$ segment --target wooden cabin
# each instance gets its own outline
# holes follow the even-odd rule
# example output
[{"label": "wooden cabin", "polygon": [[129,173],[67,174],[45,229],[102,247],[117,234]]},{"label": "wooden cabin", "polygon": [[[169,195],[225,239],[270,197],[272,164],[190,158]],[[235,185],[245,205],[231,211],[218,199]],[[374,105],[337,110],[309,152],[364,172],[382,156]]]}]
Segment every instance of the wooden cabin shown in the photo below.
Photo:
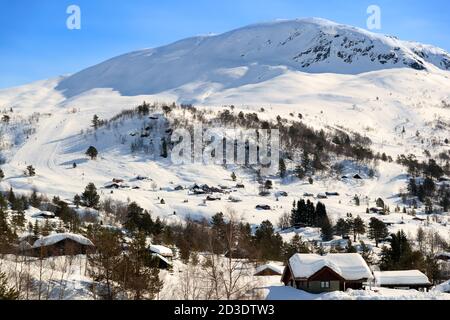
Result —
[{"label": "wooden cabin", "polygon": [[173,266],[172,262],[167,258],[159,254],[154,253],[152,254],[151,255],[151,260],[150,265],[151,267],[155,267],[159,269],[168,270],[166,269],[171,269]]},{"label": "wooden cabin", "polygon": [[260,266],[257,268],[255,273],[254,276],[281,276],[283,273],[283,268],[277,265],[273,264],[267,264]]},{"label": "wooden cabin", "polygon": [[421,291],[427,291],[432,285],[427,276],[418,270],[402,270],[398,271],[378,271],[374,272],[374,286],[395,289],[401,289],[408,290],[413,289]]},{"label": "wooden cabin", "polygon": [[33,215],[33,218],[48,219],[53,219],[57,216],[52,212],[48,211],[42,211],[38,213]]},{"label": "wooden cabin", "polygon": [[53,234],[39,239],[35,241],[29,252],[32,256],[41,257],[62,256],[69,255],[73,255],[86,254],[94,251],[95,247],[93,243],[88,239],[81,235],[69,233],[61,233],[59,234]]},{"label": "wooden cabin", "polygon": [[330,254],[323,256],[315,254],[296,254],[290,258],[282,276],[282,282],[288,286],[311,293],[320,293],[336,291],[345,291],[349,289],[357,290],[362,288],[367,281],[373,277],[370,269],[362,256],[356,253],[343,253],[341,254]]},{"label": "wooden cabin", "polygon": [[161,245],[150,245],[150,252],[153,254],[157,254],[162,256],[163,257],[171,260],[172,259],[174,254],[173,253],[172,249],[169,248]]}]

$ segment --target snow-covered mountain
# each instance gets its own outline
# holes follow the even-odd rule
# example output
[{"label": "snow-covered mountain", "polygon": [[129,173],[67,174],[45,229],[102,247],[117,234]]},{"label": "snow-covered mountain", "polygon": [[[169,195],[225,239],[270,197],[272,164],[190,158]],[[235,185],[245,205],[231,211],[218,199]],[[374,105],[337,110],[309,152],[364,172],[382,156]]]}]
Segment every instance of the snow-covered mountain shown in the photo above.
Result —
[{"label": "snow-covered mountain", "polygon": [[[186,39],[164,47],[126,54],[70,76],[44,80],[19,87],[0,90],[0,167],[5,175],[0,181],[0,192],[12,189],[18,194],[29,194],[33,189],[51,199],[56,196],[69,202],[91,182],[95,184],[102,200],[134,201],[167,223],[181,223],[187,219],[209,219],[218,212],[234,212],[245,222],[255,228],[268,219],[275,227],[286,212],[290,212],[293,202],[303,198],[323,202],[333,224],[340,218],[347,219],[349,213],[362,218],[367,225],[374,215],[389,225],[389,232],[405,231],[412,240],[420,227],[427,232],[436,232],[450,242],[450,212],[426,216],[423,205],[404,213],[395,209],[406,206],[402,195],[409,181],[407,169],[395,161],[400,154],[415,154],[419,162],[435,158],[442,167],[448,157],[450,118],[450,54],[441,49],[381,35],[319,19],[306,19],[257,24],[219,35]],[[300,123],[327,133],[337,130],[350,136],[357,134],[372,141],[370,148],[377,153],[386,153],[393,161],[359,161],[352,155],[327,154],[326,170],[314,173],[313,182],[293,176],[296,163],[287,160],[288,179],[272,176],[273,189],[269,195],[262,197],[254,171],[244,167],[189,164],[177,166],[153,150],[153,141],[175,128],[217,116],[225,110],[233,117],[250,116],[265,121],[278,121],[288,128]],[[336,293],[316,297],[281,287],[271,287],[268,298],[329,299],[402,299],[449,298],[441,292],[423,293],[395,290]],[[84,272],[85,260],[80,260],[67,291],[69,296],[89,296],[89,291],[79,284],[91,282]],[[284,241],[289,241],[296,234],[309,241],[321,241],[320,228],[308,228],[279,230]],[[203,194],[193,194],[188,188],[204,184],[232,192],[210,202]],[[172,288],[179,284],[183,264],[175,261],[175,271],[164,278],[166,291],[160,297],[173,297]],[[377,198],[382,198],[392,212],[386,216],[367,212],[367,208],[378,206]],[[155,105],[155,109],[147,115],[130,112],[145,101]],[[25,213],[27,221],[35,223],[41,210],[30,206]],[[93,161],[85,153],[90,146],[95,146],[99,153]],[[178,107],[166,109],[173,102],[194,104],[195,108]],[[107,123],[99,128],[93,128],[94,114]],[[372,240],[364,235],[362,239],[379,255]],[[81,206],[76,212],[89,218],[91,213]],[[34,177],[24,172],[30,164],[36,170]],[[116,222],[99,212],[106,225]],[[123,181],[117,189],[111,189],[112,181]],[[18,263],[11,261],[5,264],[14,271]],[[270,206],[271,210],[257,210],[256,205]],[[325,243],[327,249],[343,239]],[[322,199],[326,192],[339,195]],[[237,182],[230,178],[232,171],[237,174]],[[229,127],[242,123],[230,121]],[[447,183],[436,181],[438,188]],[[235,188],[238,181],[245,188]],[[293,138],[300,131],[292,130]]]},{"label": "snow-covered mountain", "polygon": [[439,69],[450,70],[450,54],[443,50],[432,46],[398,40],[397,38],[378,34],[321,19],[300,19],[298,20],[286,20],[252,25],[219,35],[188,38],[166,46],[134,52],[117,57],[82,71],[63,80],[57,87],[67,96],[71,97],[95,88],[111,88],[125,95],[155,94],[195,83],[208,83],[220,88],[225,89],[263,82],[283,74],[288,70],[315,73],[357,74],[372,71],[395,68],[410,68],[421,71]]}]

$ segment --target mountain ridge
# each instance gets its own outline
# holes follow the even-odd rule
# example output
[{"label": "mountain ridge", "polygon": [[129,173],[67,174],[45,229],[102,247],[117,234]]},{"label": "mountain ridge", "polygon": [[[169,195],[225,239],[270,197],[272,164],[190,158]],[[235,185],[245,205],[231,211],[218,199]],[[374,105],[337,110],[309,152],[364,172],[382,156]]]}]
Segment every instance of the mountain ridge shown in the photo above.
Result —
[{"label": "mountain ridge", "polygon": [[374,33],[358,28],[341,24],[318,18],[283,20],[254,24],[217,35],[190,37],[161,47],[136,51],[115,57],[104,62],[81,71],[62,80],[57,87],[68,98],[96,88],[110,88],[125,95],[155,94],[178,88],[187,84],[202,81],[216,84],[222,88],[230,88],[262,82],[283,74],[286,69],[310,73],[358,74],[385,69],[398,68],[411,68],[419,71],[450,70],[450,54],[444,50],[433,46],[407,41],[401,41],[394,37]]}]

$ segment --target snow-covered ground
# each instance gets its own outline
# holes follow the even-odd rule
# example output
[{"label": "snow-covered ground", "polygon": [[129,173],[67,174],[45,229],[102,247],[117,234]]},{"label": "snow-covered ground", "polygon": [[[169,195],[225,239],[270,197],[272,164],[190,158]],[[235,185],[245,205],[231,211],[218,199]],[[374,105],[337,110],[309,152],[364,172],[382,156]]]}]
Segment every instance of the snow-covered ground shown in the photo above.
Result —
[{"label": "snow-covered ground", "polygon": [[[40,300],[89,300],[93,299],[91,288],[93,283],[87,272],[87,262],[85,256],[78,256],[71,258],[62,257],[45,259],[41,261],[33,258],[25,258],[29,261],[22,261],[23,258],[10,256],[0,259],[1,270],[9,276],[11,286],[22,282],[22,290],[23,294],[29,293],[28,299],[39,299],[39,290],[41,293]],[[348,290],[344,292],[336,292],[320,294],[313,294],[285,286],[281,282],[281,276],[256,276],[245,279],[255,288],[253,293],[257,295],[258,299],[277,300],[450,300],[449,285],[445,283],[433,288],[427,293],[414,290],[402,290],[372,287],[365,290]],[[157,298],[163,300],[184,299],[183,285],[186,281],[187,266],[175,259],[172,271],[161,270],[160,279],[164,282],[164,286]],[[31,280],[29,289],[26,288],[27,279]],[[197,281],[193,278],[188,281]]]},{"label": "snow-covered ground", "polygon": [[[346,159],[332,159],[343,162],[344,173],[337,176],[326,173],[315,176],[313,184],[295,179],[283,181],[273,176],[274,188],[269,196],[261,197],[253,174],[246,170],[235,168],[238,182],[246,186],[231,193],[242,202],[233,202],[223,195],[221,200],[204,202],[205,196],[188,194],[188,190],[173,191],[174,187],[200,184],[234,186],[230,171],[221,166],[187,165],[175,166],[168,160],[130,151],[130,131],[139,130],[145,122],[138,118],[121,121],[93,132],[91,121],[95,113],[101,119],[109,119],[123,110],[134,108],[143,102],[192,103],[201,110],[214,112],[223,110],[222,105],[235,105],[233,112],[255,112],[261,120],[274,119],[278,116],[296,121],[301,113],[304,123],[317,129],[339,128],[345,132],[357,132],[373,141],[372,149],[376,152],[384,152],[395,160],[399,154],[415,153],[420,161],[425,159],[423,152],[427,150],[434,156],[448,149],[444,141],[448,137],[450,118],[450,73],[443,63],[450,57],[442,50],[428,46],[403,42],[319,20],[256,25],[216,37],[187,39],[166,47],[125,55],[70,77],[50,79],[15,88],[0,90],[0,105],[11,118],[9,124],[0,123],[0,158],[5,177],[0,183],[1,191],[13,187],[16,192],[30,192],[35,189],[44,194],[69,199],[82,192],[89,182],[95,183],[102,196],[124,201],[134,201],[168,222],[183,221],[185,217],[208,218],[220,211],[234,210],[243,221],[256,225],[267,219],[276,224],[281,216],[291,210],[293,201],[302,198],[304,193],[338,192],[339,196],[321,200],[334,221],[350,213],[367,221],[376,214],[366,214],[366,207],[375,207],[375,199],[381,197],[391,209],[391,215],[377,218],[391,222],[390,231],[402,230],[413,236],[419,227],[435,231],[450,240],[449,215],[441,214],[438,221],[416,221],[410,215],[394,212],[395,205],[400,204],[399,192],[405,190],[408,177],[404,168],[394,163],[382,162],[371,164],[376,172],[372,178],[365,174],[367,168]],[[293,55],[309,49],[308,40],[314,41],[351,37],[366,44],[375,42],[374,53],[389,53],[399,47],[398,62],[367,61],[367,56],[354,57],[354,64],[349,66],[335,57],[341,40],[332,40],[330,60],[318,61],[305,68],[298,67],[313,58],[309,52],[299,61],[292,61]],[[341,298],[356,299],[389,297],[420,298],[422,293],[400,292],[381,289],[376,291],[341,293],[313,298]],[[281,231],[282,238],[287,242],[297,233],[309,241],[321,238],[319,230],[312,228]],[[428,58],[423,61],[426,70],[417,70],[404,64],[420,59],[414,50],[427,53]],[[102,188],[115,178],[123,180],[131,187],[112,191]],[[290,296],[290,288],[271,286],[269,298]],[[296,30],[305,26],[316,31],[316,38],[304,40]],[[99,150],[98,160],[89,160],[84,153],[91,144]],[[29,164],[36,168],[36,177],[27,177],[23,172]],[[363,180],[341,179],[342,174],[352,176],[357,173],[363,176]],[[229,54],[231,60],[219,59],[213,54],[218,51]],[[26,211],[27,219],[34,221],[35,208]],[[259,211],[255,205],[269,205],[271,210]],[[275,197],[277,191],[287,191],[288,197]],[[362,204],[356,207],[352,199],[357,194]],[[307,298],[311,296],[295,291],[292,296]],[[150,180],[136,181],[137,176],[149,176]],[[153,59],[161,63],[160,68],[152,67]],[[203,62],[204,54],[215,57]],[[314,197],[306,197],[315,202],[319,200]],[[202,61],[197,66],[190,61]],[[118,68],[110,68],[112,62]],[[422,216],[421,208],[416,212]]]},{"label": "snow-covered ground", "polygon": [[[68,199],[82,191],[89,181],[101,186],[115,178],[125,179],[128,183],[138,175],[148,176],[162,189],[178,185],[189,186],[195,183],[234,185],[230,178],[231,172],[219,166],[187,165],[174,167],[169,161],[150,158],[140,154],[132,155],[127,144],[122,145],[119,141],[132,128],[136,129],[139,123],[130,123],[92,133],[91,122],[93,115],[97,114],[102,119],[107,119],[124,109],[134,107],[143,101],[161,101],[159,97],[147,96],[129,97],[121,96],[116,92],[97,90],[72,99],[64,99],[46,85],[55,86],[56,80],[32,85],[19,89],[0,91],[0,104],[14,107],[14,114],[31,114],[37,110],[41,113],[49,113],[35,125],[37,131],[9,152],[7,162],[3,167],[7,177],[1,183],[2,189],[8,189],[10,185],[17,191],[28,191],[34,188],[49,195],[59,195]],[[440,101],[448,98],[448,73],[441,72],[420,74],[408,69],[378,71],[371,75],[346,76],[336,75],[310,75],[296,72],[284,75],[270,83],[260,84],[263,95],[244,86],[233,97],[234,101],[248,102],[252,105],[265,106],[266,111],[258,114],[262,118],[274,118],[278,114],[289,119],[289,112],[302,113],[305,122],[318,128],[337,127],[349,128],[353,131],[362,132],[374,141],[373,150],[386,153],[395,159],[398,154],[414,153],[420,157],[423,149],[428,149],[432,154],[441,151],[443,146],[431,146],[431,137],[442,140],[447,136],[447,130],[440,130],[428,125],[435,119],[450,119],[450,110],[440,107]],[[315,194],[327,191],[338,191],[341,196],[323,200],[330,212],[340,216],[349,213],[365,216],[366,204],[356,208],[350,201],[355,194],[369,198],[371,207],[376,198],[380,197],[386,200],[392,211],[399,199],[395,197],[406,185],[407,178],[405,169],[395,163],[378,163],[375,178],[341,180],[331,176],[317,176],[313,185],[300,181],[285,183],[275,179],[275,190],[287,191],[290,196],[276,200],[274,195],[264,198],[259,197],[253,175],[241,170],[237,172],[238,180],[246,185],[246,189],[237,191],[236,195],[245,200],[238,203],[228,201],[208,202],[207,207],[198,206],[203,202],[203,197],[188,197],[187,191],[150,191],[151,181],[142,190],[119,190],[114,192],[114,197],[123,200],[129,199],[137,201],[157,215],[168,218],[175,212],[179,215],[209,216],[226,207],[238,209],[249,223],[259,223],[267,218],[275,223],[282,213],[291,209],[292,200],[301,198],[304,192]],[[99,159],[90,162],[84,154],[89,145],[95,145],[99,151]],[[310,91],[288,104],[284,99],[294,92],[293,84],[299,85],[297,92]],[[30,163],[36,168],[37,175],[31,178],[24,176],[23,171]],[[269,204],[274,210],[261,212],[255,209],[255,204]],[[411,220],[409,216],[393,215],[388,219]],[[242,106],[234,112],[241,110],[257,110],[256,106]],[[22,100],[29,95],[39,97],[33,103],[27,99]],[[358,173],[351,163],[346,168],[351,173]],[[330,78],[340,80],[330,88]],[[310,84],[305,90],[298,79]],[[425,145],[415,136],[418,129]],[[167,205],[161,205],[157,198],[164,198]],[[333,92],[333,97],[325,97],[323,92]],[[419,223],[411,223],[411,233]],[[402,138],[401,129],[404,125],[406,133]],[[42,89],[48,92],[42,97],[39,93]],[[109,196],[109,191],[102,190],[104,196]],[[215,111],[215,107],[202,106]],[[77,168],[72,168],[73,163],[77,163]],[[258,101],[248,101],[257,97]]]},{"label": "snow-covered ground", "polygon": [[365,290],[349,290],[345,292],[336,292],[320,294],[313,294],[309,293],[289,287],[283,286],[272,286],[267,289],[268,293],[267,300],[450,300],[450,294],[436,291],[431,291],[426,293],[415,290],[402,290],[382,288],[373,288]]}]

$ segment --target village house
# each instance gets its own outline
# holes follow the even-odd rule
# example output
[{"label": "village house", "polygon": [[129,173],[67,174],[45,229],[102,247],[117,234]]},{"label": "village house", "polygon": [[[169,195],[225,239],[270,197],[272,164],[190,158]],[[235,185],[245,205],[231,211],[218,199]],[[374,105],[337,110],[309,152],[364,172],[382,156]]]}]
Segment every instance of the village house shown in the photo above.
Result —
[{"label": "village house", "polygon": [[170,269],[173,267],[173,263],[167,258],[159,254],[153,253],[152,256],[152,260],[150,265],[159,269],[163,269],[165,270]]},{"label": "village house", "polygon": [[418,270],[403,270],[399,271],[374,271],[374,286],[395,289],[403,289],[407,290],[412,289],[423,291],[427,291],[432,285],[429,280],[427,276]]},{"label": "village house", "polygon": [[370,213],[380,214],[384,212],[384,208],[380,207],[373,207],[369,209]]},{"label": "village house", "polygon": [[257,268],[255,272],[254,276],[281,276],[283,273],[283,268],[277,265],[270,263],[268,264],[262,265]]},{"label": "village house", "polygon": [[152,257],[152,261],[151,263],[155,266],[160,269],[171,269],[173,265],[172,260],[174,255],[173,250],[169,248],[161,245],[150,245],[149,249],[151,253]]},{"label": "village house", "polygon": [[340,254],[330,254],[323,256],[315,254],[295,254],[289,260],[284,270],[282,277],[282,281],[286,286],[290,286],[297,289],[312,293],[319,293],[335,291],[345,291],[348,289],[362,289],[365,283],[372,279],[372,274],[370,269],[362,256],[356,253],[344,253]]},{"label": "village house", "polygon": [[442,280],[446,280],[450,279],[450,252],[442,252],[436,254],[435,257],[436,258],[441,270],[440,276]]},{"label": "village house", "polygon": [[89,239],[83,236],[78,234],[68,233],[60,233],[56,234],[53,234],[39,239],[35,241],[29,252],[34,256],[48,257],[53,256],[76,255],[89,253],[94,251],[95,246]]},{"label": "village house", "polygon": [[250,257],[250,255],[248,251],[244,249],[240,248],[234,248],[230,250],[227,250],[224,255],[226,258],[241,259],[249,259]]},{"label": "village house", "polygon": [[450,252],[441,252],[436,254],[435,253],[435,257],[437,260],[444,261],[450,261]]},{"label": "village house", "polygon": [[150,245],[150,252],[154,254],[158,254],[165,258],[172,259],[174,254],[173,253],[172,249],[169,248],[161,245]]},{"label": "village house", "polygon": [[39,205],[39,209],[43,211],[55,212],[60,209],[60,206],[57,205],[51,202],[43,202]]},{"label": "village house", "polygon": [[54,213],[49,211],[42,211],[33,215],[33,218],[50,219],[54,219],[56,217]]}]

